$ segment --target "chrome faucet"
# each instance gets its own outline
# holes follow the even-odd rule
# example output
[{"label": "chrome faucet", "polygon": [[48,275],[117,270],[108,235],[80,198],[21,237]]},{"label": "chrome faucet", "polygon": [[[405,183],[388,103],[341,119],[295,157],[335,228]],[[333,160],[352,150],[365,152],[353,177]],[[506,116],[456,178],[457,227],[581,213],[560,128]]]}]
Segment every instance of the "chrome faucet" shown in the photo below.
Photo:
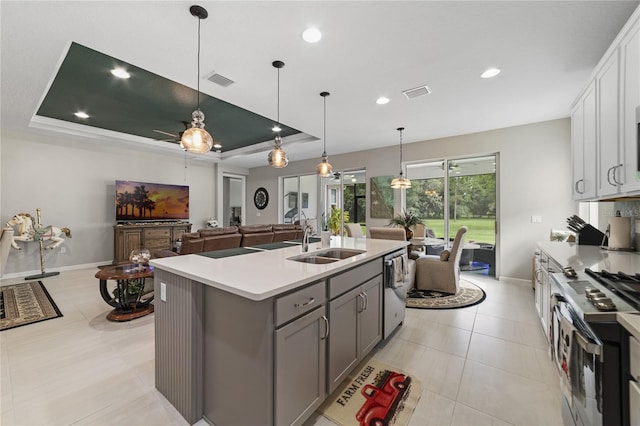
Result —
[{"label": "chrome faucet", "polygon": [[306,225],[308,226],[305,226],[303,238],[302,243],[302,251],[304,252],[308,252],[309,240],[312,230],[311,226]]}]

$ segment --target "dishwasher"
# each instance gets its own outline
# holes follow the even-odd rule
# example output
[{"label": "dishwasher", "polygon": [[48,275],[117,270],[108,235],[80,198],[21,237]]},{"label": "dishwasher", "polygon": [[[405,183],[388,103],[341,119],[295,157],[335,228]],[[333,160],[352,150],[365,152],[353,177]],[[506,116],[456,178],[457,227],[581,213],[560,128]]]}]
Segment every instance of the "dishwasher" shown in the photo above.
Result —
[{"label": "dishwasher", "polygon": [[401,249],[383,257],[384,267],[383,279],[384,293],[383,315],[384,319],[383,328],[383,338],[387,339],[399,325],[403,322],[405,317],[406,297],[409,288],[409,267],[406,249]]}]

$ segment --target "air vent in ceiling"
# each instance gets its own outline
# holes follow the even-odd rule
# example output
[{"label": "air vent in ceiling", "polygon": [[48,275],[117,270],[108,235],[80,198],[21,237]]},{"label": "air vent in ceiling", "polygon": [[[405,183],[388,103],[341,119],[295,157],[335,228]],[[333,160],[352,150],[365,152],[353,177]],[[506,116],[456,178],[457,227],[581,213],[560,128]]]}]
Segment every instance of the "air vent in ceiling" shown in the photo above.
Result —
[{"label": "air vent in ceiling", "polygon": [[427,85],[423,86],[422,86],[406,90],[405,89],[402,93],[406,96],[406,98],[410,99],[421,96],[430,94],[431,92]]},{"label": "air vent in ceiling", "polygon": [[235,83],[234,81],[215,72],[207,78],[210,81],[224,87],[227,87]]}]

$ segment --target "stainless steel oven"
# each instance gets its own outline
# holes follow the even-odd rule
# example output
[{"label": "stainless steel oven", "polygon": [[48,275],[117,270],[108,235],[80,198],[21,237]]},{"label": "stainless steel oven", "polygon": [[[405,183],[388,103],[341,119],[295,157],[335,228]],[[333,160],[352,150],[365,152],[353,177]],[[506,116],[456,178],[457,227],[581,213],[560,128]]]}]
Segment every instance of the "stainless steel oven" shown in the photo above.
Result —
[{"label": "stainless steel oven", "polygon": [[562,413],[565,424],[572,425],[598,425],[609,424],[603,422],[603,396],[602,391],[604,366],[603,362],[604,344],[566,301],[562,295],[556,293],[552,298],[555,302],[552,309],[552,316],[553,356],[557,363],[562,382],[562,388],[565,395]]},{"label": "stainless steel oven", "polygon": [[[627,410],[627,402],[628,396],[622,382],[622,346],[624,341],[622,327],[616,322],[616,312],[636,311],[638,306],[633,298],[623,294],[620,288],[610,287],[603,282],[603,277],[608,277],[609,281],[635,279],[623,274],[613,276],[605,271],[595,272],[587,269],[576,273],[573,277],[560,273],[552,274],[552,278],[561,293],[552,295],[551,310],[551,321],[552,353],[560,374],[563,392],[563,418],[566,425],[593,426],[624,425],[623,413]],[[636,278],[640,283],[640,275]],[[563,356],[566,360],[563,365]]]}]

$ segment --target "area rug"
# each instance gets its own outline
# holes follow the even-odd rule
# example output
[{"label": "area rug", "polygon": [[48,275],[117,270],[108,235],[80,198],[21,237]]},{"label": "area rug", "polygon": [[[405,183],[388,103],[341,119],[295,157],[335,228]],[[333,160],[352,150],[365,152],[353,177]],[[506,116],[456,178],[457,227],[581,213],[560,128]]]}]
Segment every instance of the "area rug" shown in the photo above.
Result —
[{"label": "area rug", "polygon": [[480,303],[485,300],[486,296],[485,292],[479,286],[460,278],[460,290],[454,295],[447,294],[438,291],[428,290],[421,290],[413,289],[408,292],[406,302],[406,307],[411,308],[434,309],[452,309],[472,306]]},{"label": "area rug", "polygon": [[321,406],[318,411],[324,416],[339,425],[347,426],[356,425],[378,426],[395,425],[399,426],[408,424],[422,393],[422,385],[416,378],[400,370],[382,363],[374,359],[368,359],[361,364],[336,390]]},{"label": "area rug", "polygon": [[9,285],[0,287],[0,331],[59,317],[63,316],[53,300],[40,280],[13,285]]}]

